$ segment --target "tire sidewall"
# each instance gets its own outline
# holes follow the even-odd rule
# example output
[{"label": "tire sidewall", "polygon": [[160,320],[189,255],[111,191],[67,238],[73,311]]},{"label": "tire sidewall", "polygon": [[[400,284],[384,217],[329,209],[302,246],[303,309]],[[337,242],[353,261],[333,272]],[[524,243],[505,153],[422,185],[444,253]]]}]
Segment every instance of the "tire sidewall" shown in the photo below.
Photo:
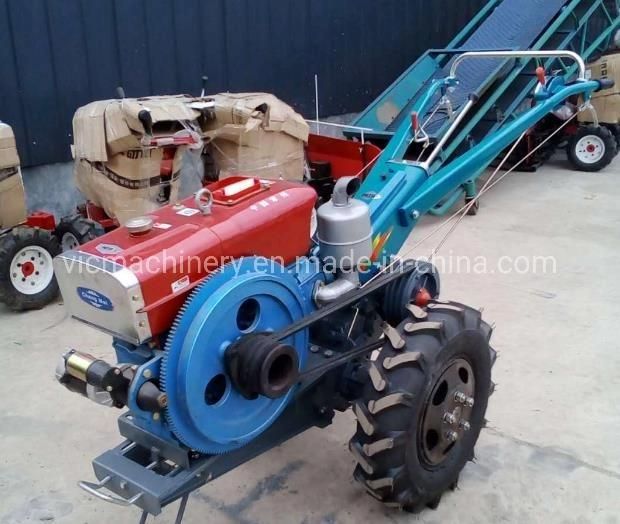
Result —
[{"label": "tire sidewall", "polygon": [[[610,164],[618,152],[616,138],[608,128],[604,127],[586,126],[580,128],[569,143],[568,156],[570,161],[577,170],[588,172],[599,172]],[[586,163],[580,160],[577,151],[577,147],[580,141],[589,136],[593,136],[602,141],[606,150],[599,161],[592,163]]]},{"label": "tire sidewall", "polygon": [[[68,233],[72,235],[75,238],[79,245],[86,243],[104,234],[105,232],[102,226],[97,222],[79,215],[75,215],[73,216],[63,218],[56,228],[55,233],[62,250],[62,244],[64,235]],[[78,226],[80,225],[84,226],[81,231]]]},{"label": "tire sidewall", "polygon": [[58,241],[53,237],[49,231],[34,229],[30,231],[26,228],[19,228],[16,233],[8,233],[6,237],[0,237],[0,242],[5,251],[0,259],[0,296],[9,308],[18,311],[41,308],[53,301],[59,295],[59,287],[54,274],[48,286],[38,293],[30,295],[24,294],[17,290],[13,285],[10,272],[11,263],[20,250],[33,246],[37,247],[48,252],[52,259],[60,253]]}]

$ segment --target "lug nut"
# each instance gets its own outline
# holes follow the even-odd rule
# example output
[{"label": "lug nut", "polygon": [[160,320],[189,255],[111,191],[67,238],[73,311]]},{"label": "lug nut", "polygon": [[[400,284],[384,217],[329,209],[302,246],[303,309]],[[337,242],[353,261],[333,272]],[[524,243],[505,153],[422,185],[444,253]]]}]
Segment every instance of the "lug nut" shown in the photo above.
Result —
[{"label": "lug nut", "polygon": [[471,428],[470,422],[462,420],[459,422],[459,427],[463,430],[465,431],[469,431]]},{"label": "lug nut", "polygon": [[458,435],[457,433],[453,431],[449,431],[445,435],[448,440],[452,442],[456,442],[458,439]]},{"label": "lug nut", "polygon": [[474,404],[474,398],[468,396],[464,393],[460,392],[456,392],[454,397],[456,402],[463,404],[467,407],[471,408]]},{"label": "lug nut", "polygon": [[443,417],[443,421],[447,424],[451,425],[455,424],[456,420],[456,418],[453,413],[446,412]]}]

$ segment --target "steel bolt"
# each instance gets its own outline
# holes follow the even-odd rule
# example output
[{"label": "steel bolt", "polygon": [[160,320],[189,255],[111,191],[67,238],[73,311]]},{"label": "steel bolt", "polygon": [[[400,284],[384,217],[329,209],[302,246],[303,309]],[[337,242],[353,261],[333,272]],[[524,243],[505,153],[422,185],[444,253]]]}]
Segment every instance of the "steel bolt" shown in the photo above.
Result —
[{"label": "steel bolt", "polygon": [[470,422],[462,420],[459,422],[459,427],[463,430],[465,431],[469,431],[471,428]]},{"label": "steel bolt", "polygon": [[152,418],[155,421],[159,421],[160,419],[160,414],[156,412],[157,413],[153,413]]},{"label": "steel bolt", "polygon": [[325,350],[324,353],[323,353],[326,358],[331,358],[334,354],[335,353],[331,350]]},{"label": "steel bolt", "polygon": [[109,385],[106,387],[106,391],[108,392],[112,392],[113,391],[113,387]]},{"label": "steel bolt", "polygon": [[414,210],[411,215],[414,220],[417,220],[420,216],[420,212],[418,210]]},{"label": "steel bolt", "polygon": [[150,369],[145,369],[143,373],[143,377],[146,379],[150,379],[152,377],[152,373]]},{"label": "steel bolt", "polygon": [[456,418],[453,413],[446,412],[443,417],[443,421],[448,424],[451,425],[455,424],[456,422]]},{"label": "steel bolt", "polygon": [[455,394],[454,399],[455,397],[456,402],[463,404],[468,407],[473,407],[474,403],[474,398],[468,396],[464,393],[460,392],[457,391]]},{"label": "steel bolt", "polygon": [[453,431],[449,431],[445,435],[448,440],[452,442],[456,442],[458,439],[458,435],[457,433]]},{"label": "steel bolt", "polygon": [[313,353],[318,353],[320,351],[320,347],[316,345],[311,345],[310,347],[310,351]]}]

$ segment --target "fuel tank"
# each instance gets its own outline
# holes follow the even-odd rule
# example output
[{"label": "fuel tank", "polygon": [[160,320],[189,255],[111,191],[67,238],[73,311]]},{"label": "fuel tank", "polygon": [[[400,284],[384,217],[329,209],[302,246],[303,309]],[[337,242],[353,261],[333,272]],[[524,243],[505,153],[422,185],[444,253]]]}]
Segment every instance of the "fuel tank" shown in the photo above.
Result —
[{"label": "fuel tank", "polygon": [[170,205],[85,244],[77,251],[65,252],[54,259],[54,267],[65,305],[73,317],[128,342],[139,344],[167,331],[189,293],[222,264],[251,255],[276,259],[285,266],[308,253],[311,243],[311,225],[316,197],[315,191],[307,185],[285,181],[269,181],[243,177],[232,177],[207,186],[211,206],[204,206],[192,196],[176,205]]}]

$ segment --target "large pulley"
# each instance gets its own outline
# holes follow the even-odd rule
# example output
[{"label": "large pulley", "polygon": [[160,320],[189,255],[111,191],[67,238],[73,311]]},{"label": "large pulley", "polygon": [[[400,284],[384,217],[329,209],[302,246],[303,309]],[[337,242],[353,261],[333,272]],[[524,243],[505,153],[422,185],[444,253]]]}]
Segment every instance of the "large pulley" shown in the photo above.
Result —
[{"label": "large pulley", "polygon": [[220,454],[239,448],[256,437],[271,425],[286,406],[294,393],[293,382],[305,362],[308,341],[306,329],[276,343],[263,334],[279,330],[302,318],[306,312],[303,298],[295,278],[277,263],[255,258],[246,258],[224,266],[211,275],[188,299],[178,315],[168,338],[161,374],[164,390],[168,397],[167,420],[174,434],[187,446],[203,453]]}]

